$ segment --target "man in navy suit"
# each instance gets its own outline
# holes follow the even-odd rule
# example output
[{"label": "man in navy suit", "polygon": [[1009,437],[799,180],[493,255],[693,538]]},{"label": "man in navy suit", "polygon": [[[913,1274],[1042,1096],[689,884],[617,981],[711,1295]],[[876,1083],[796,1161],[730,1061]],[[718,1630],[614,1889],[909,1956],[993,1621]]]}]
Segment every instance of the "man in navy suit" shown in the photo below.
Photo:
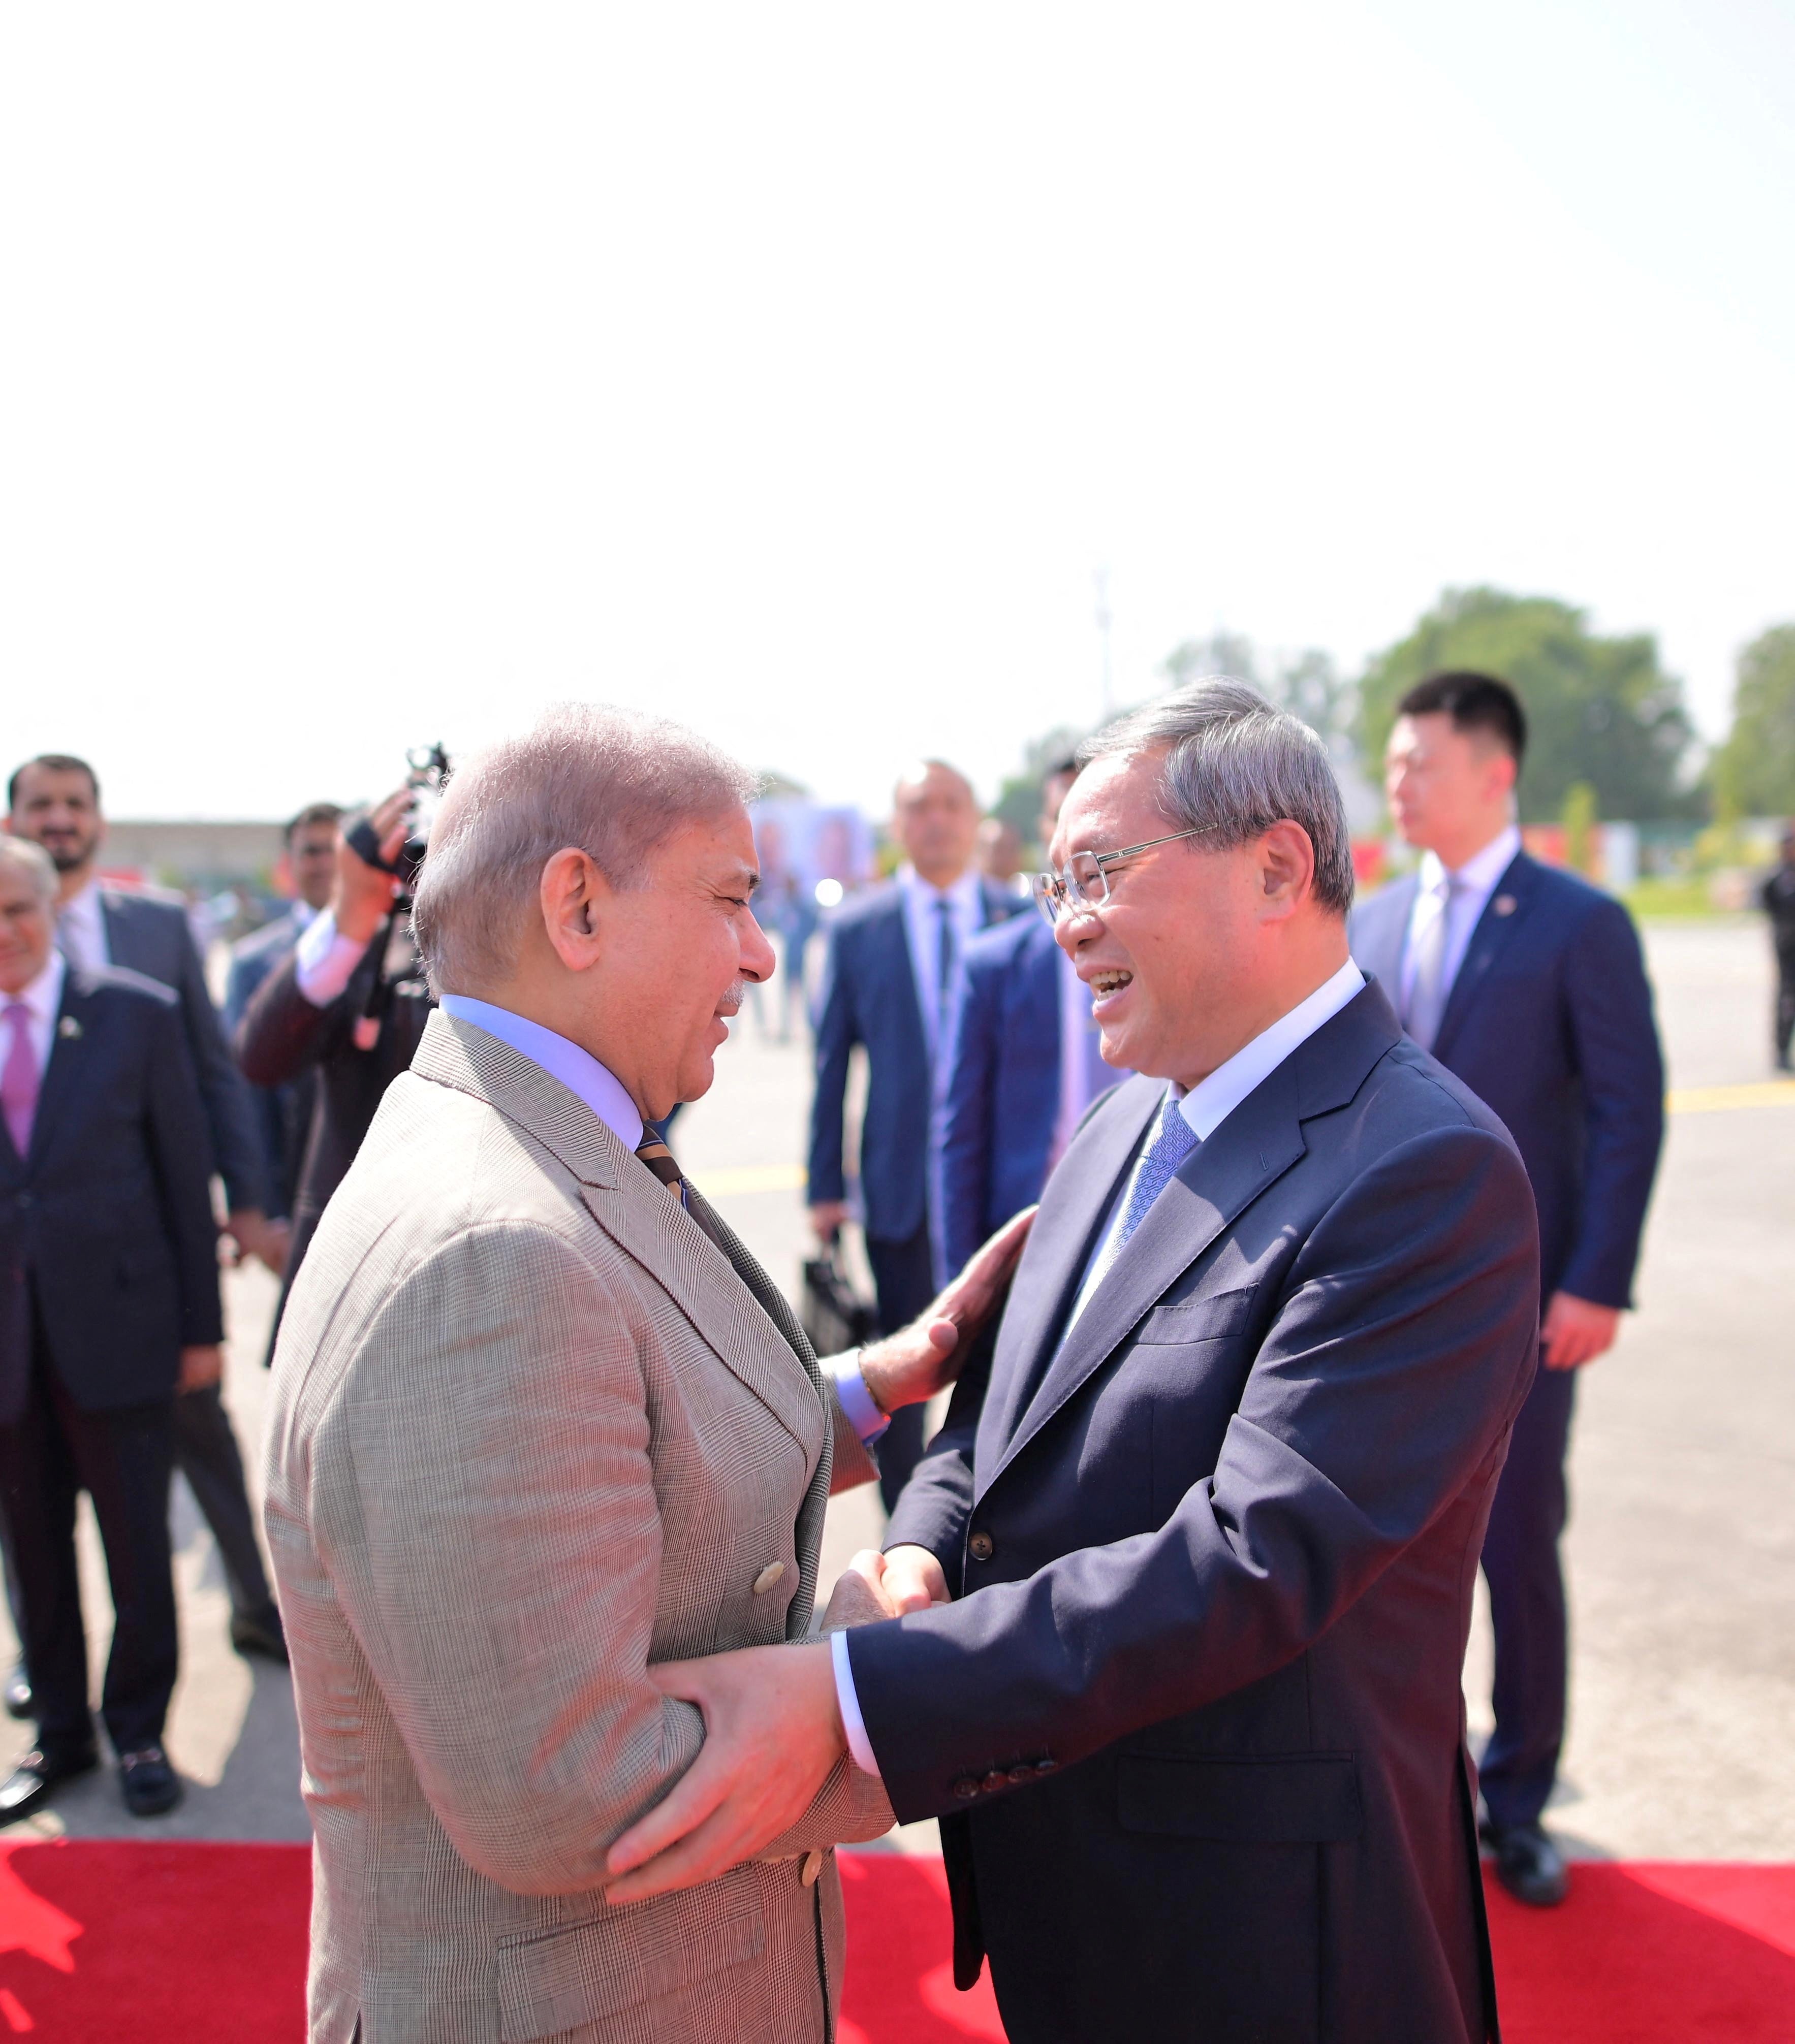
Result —
[{"label": "man in navy suit", "polygon": [[222,1335],[207,1126],[173,993],[133,972],[70,966],[52,943],[55,870],[40,848],[9,838],[0,843],[0,1498],[11,1541],[39,1731],[37,1745],[0,1787],[0,1823],[24,1818],[62,1781],[97,1765],[75,1542],[77,1494],[89,1492],[105,1546],[115,1621],[101,1706],[128,1808],[141,1817],[167,1811],[181,1793],[160,1742],[179,1654],[167,1519],[176,1392],[217,1377]]},{"label": "man in navy suit", "polygon": [[1567,1869],[1540,1821],[1555,1781],[1566,1716],[1567,1662],[1565,1600],[1558,1545],[1566,1514],[1565,1463],[1577,1371],[1612,1347],[1630,1292],[1662,1134],[1663,1071],[1639,940],[1624,907],[1574,875],[1540,865],[1521,850],[1512,798],[1526,740],[1524,712],[1512,688],[1486,674],[1454,671],[1425,679],[1404,697],[1386,755],[1386,792],[1397,829],[1425,853],[1418,873],[1388,887],[1355,913],[1351,944],[1357,962],[1386,988],[1411,1035],[1500,1116],[1525,1161],[1539,1216],[1543,1308],[1539,1368],[1518,1422],[1482,1550],[1495,1636],[1494,1732],[1481,1765],[1486,1831],[1504,1885],[1524,1901],[1550,1907],[1568,1891]]},{"label": "man in navy suit", "polygon": [[[1124,1077],[1105,1066],[1086,993],[1043,918],[1024,914],[978,934],[965,949],[954,1057],[941,1120],[942,1235],[947,1268],[957,1270],[1006,1220],[1038,1200],[1046,1178],[1096,1097]],[[1044,780],[1039,842],[1050,843],[1061,805],[1079,770],[1069,759],[1055,766]]]},{"label": "man in navy suit", "polygon": [[[286,826],[282,866],[294,897],[286,909],[233,947],[224,1005],[224,1023],[228,1040],[233,1043],[252,999],[265,980],[290,956],[302,932],[329,904],[336,876],[338,843],[343,812],[337,804],[321,801],[302,809]],[[291,1227],[294,1201],[315,1097],[315,1075],[309,1074],[285,1085],[252,1087],[270,1193],[269,1215]]]},{"label": "man in navy suit", "polygon": [[[43,755],[15,770],[8,789],[12,833],[39,843],[58,871],[57,947],[72,965],[90,972],[124,967],[172,990],[206,1116],[211,1153],[225,1185],[229,1232],[242,1253],[256,1254],[279,1274],[286,1263],[286,1228],[267,1219],[267,1181],[252,1096],[227,1047],[186,917],[179,903],[102,886],[95,870],[105,830],[96,775],[86,762],[66,755]],[[217,1381],[189,1385],[175,1404],[175,1458],[216,1539],[232,1596],[231,1638],[238,1651],[284,1661],[286,1654],[278,1608],[267,1581],[235,1434]]]},{"label": "man in navy suit", "polygon": [[[979,815],[966,777],[944,762],[929,760],[908,773],[895,790],[893,834],[907,856],[895,879],[853,897],[835,918],[829,933],[815,1040],[816,1083],[810,1132],[808,1195],[813,1224],[821,1240],[832,1240],[849,1216],[844,1153],[845,1094],[851,1051],[864,1045],[869,1063],[868,1093],[860,1138],[859,1178],[865,1235],[883,1332],[907,1326],[936,1297],[941,1268],[937,1158],[932,1137],[953,1036],[959,961],[978,931],[1013,915],[1026,905],[980,876],[972,864]],[[922,1450],[923,1408],[898,1412],[878,1443],[879,1478],[888,1508],[894,1504]]]},{"label": "man in navy suit", "polygon": [[951,1414],[893,1516],[889,1552],[856,1563],[903,1614],[817,1644],[728,1654],[653,1671],[661,1687],[705,1708],[706,1747],[679,1785],[613,1849],[613,1900],[682,1884],[764,1849],[844,1751],[880,1776],[900,1819],[940,1816],[954,1908],[956,1980],[969,1987],[986,1956],[1012,2044],[1201,2038],[1363,2044],[1478,2044],[1497,2033],[1459,1678],[1478,1550],[1512,1424],[1534,1366],[1538,1237],[1525,1170],[1496,1116],[1412,1043],[1347,952],[1353,868],[1343,805],[1321,741],[1242,683],[1212,681],[1178,691],[1101,735],[1061,813],[1047,905],[1093,999],[1108,1061],[1140,1074],[1099,1101],[1049,1182],[1009,1296],[982,1408]]}]

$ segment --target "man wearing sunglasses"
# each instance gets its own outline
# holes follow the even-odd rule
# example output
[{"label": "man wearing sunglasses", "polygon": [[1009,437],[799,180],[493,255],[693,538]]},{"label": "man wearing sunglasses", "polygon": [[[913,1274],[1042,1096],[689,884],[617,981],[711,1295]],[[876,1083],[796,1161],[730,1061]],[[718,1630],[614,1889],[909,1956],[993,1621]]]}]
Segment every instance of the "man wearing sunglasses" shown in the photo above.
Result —
[{"label": "man wearing sunglasses", "polygon": [[856,1563],[901,1615],[824,1646],[748,1651],[654,1671],[668,1692],[703,1704],[705,1753],[664,1801],[613,1848],[613,1900],[709,1877],[801,1807],[844,1746],[882,1782],[900,1819],[940,1817],[954,1906],[955,1979],[970,1987],[986,1958],[1011,2044],[1168,2037],[1328,2038],[1331,2044],[1474,2044],[1496,2034],[1459,1675],[1478,1551],[1512,1424],[1532,1374],[1539,1266],[1534,1206],[1518,1154],[1494,1116],[1405,1035],[1386,996],[1347,957],[1352,871],[1343,806],[1320,740],[1241,683],[1215,680],[1181,690],[1098,736],[1065,803],[1037,895],[1090,994],[1107,1062],[1137,1073],[1094,1108],[1048,1184],[1008,1304],[981,1410],[955,1412],[897,1507],[886,1553]]}]

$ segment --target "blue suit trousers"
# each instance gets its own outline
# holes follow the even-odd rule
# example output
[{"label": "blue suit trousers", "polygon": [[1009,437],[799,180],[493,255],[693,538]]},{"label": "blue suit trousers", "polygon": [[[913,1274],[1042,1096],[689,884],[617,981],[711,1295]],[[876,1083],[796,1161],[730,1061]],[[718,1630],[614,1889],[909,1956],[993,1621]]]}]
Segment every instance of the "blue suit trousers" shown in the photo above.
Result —
[{"label": "blue suit trousers", "polygon": [[1554,1785],[1563,1737],[1567,1683],[1566,1601],[1558,1545],[1567,1518],[1566,1458],[1578,1372],[1551,1370],[1541,1365],[1516,1422],[1482,1551],[1482,1562],[1490,1596],[1496,1646],[1493,1689],[1495,1730],[1478,1769],[1483,1800],[1492,1823],[1505,1827],[1538,1823]]}]

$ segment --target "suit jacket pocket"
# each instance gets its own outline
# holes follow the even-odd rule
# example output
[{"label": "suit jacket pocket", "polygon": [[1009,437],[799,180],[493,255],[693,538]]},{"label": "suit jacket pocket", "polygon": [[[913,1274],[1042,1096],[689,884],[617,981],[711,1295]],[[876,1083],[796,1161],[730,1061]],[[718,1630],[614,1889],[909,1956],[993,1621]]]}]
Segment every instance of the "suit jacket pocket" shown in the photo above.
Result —
[{"label": "suit jacket pocket", "polygon": [[1259,1289],[1256,1286],[1214,1293],[1186,1301],[1159,1304],[1142,1321],[1135,1341],[1150,1345],[1183,1344],[1240,1335],[1247,1330]]},{"label": "suit jacket pocket", "polygon": [[758,1958],[764,1948],[766,1933],[757,1873],[744,1866],[705,1886],[568,1924],[501,1938],[496,1955],[496,1972],[502,2044],[524,2044],[592,2023]]},{"label": "suit jacket pocket", "polygon": [[1260,1758],[1174,1758],[1124,1754],[1117,1760],[1117,1816],[1123,1830],[1143,1834],[1181,1836],[1215,1842],[1265,1844],[1342,1842],[1359,1837],[1362,1818],[1356,1758],[1351,1754],[1324,1754]]}]

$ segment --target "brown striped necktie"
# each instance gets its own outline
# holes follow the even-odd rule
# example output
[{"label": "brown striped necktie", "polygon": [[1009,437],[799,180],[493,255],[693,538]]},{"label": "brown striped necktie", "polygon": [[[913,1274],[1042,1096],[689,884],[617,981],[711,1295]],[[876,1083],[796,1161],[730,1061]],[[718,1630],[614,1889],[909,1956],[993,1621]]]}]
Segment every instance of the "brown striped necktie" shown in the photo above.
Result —
[{"label": "brown striped necktie", "polygon": [[648,1170],[683,1204],[683,1181],[682,1174],[667,1146],[652,1128],[644,1127],[644,1136],[634,1153]]}]

